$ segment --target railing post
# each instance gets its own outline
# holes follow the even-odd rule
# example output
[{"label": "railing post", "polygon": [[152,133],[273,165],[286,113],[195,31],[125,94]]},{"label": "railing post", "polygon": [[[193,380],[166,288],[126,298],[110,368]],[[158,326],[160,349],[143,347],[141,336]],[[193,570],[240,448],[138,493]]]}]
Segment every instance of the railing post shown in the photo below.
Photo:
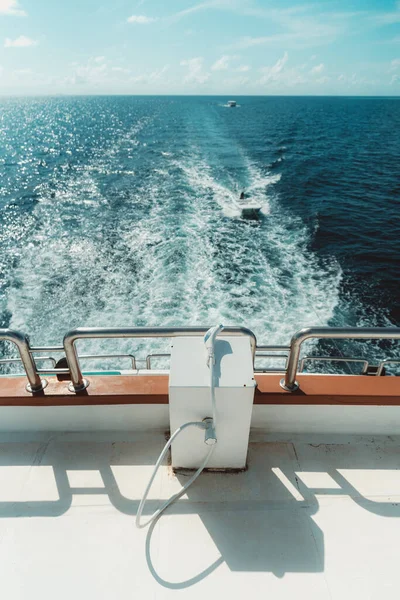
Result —
[{"label": "railing post", "polygon": [[16,345],[18,349],[25,372],[29,382],[26,387],[27,391],[33,393],[41,391],[46,387],[47,383],[45,379],[42,380],[37,372],[36,364],[30,350],[29,337],[17,331],[9,329],[0,329],[0,339],[6,340]]},{"label": "railing post", "polygon": [[284,390],[292,392],[296,391],[300,387],[296,380],[297,369],[302,341],[307,338],[307,334],[312,330],[308,329],[303,329],[293,335],[290,345],[290,349],[285,377],[286,378],[281,379],[280,385]]},{"label": "railing post", "polygon": [[71,392],[79,392],[84,390],[88,387],[89,383],[86,379],[83,378],[75,345],[75,341],[79,338],[79,329],[67,333],[64,337],[64,348],[67,361],[71,376],[71,381],[68,387]]},{"label": "railing post", "polygon": [[294,334],[291,340],[289,358],[287,367],[286,376],[279,383],[284,390],[292,392],[297,390],[299,385],[296,381],[296,377],[301,346],[304,341],[311,338],[324,339],[400,339],[400,328],[395,327],[381,328],[337,328],[324,327],[320,328],[305,328]]}]

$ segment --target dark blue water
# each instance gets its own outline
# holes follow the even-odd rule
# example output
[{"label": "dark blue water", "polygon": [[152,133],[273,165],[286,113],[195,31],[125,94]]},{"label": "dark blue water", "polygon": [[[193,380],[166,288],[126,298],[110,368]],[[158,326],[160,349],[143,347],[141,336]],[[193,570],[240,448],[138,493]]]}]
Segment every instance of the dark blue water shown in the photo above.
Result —
[{"label": "dark blue water", "polygon": [[[341,98],[237,98],[239,108],[227,109],[225,97],[61,97],[38,99],[1,99],[0,109],[0,326],[26,330],[35,344],[60,343],[62,334],[75,326],[203,324],[221,322],[252,327],[261,343],[286,343],[298,328],[313,325],[400,325],[399,283],[400,279],[400,101],[395,99]],[[264,205],[259,221],[243,221],[236,203],[242,188]],[[358,354],[376,354],[380,346],[372,343]],[[394,345],[382,346],[390,355],[399,354]]]}]

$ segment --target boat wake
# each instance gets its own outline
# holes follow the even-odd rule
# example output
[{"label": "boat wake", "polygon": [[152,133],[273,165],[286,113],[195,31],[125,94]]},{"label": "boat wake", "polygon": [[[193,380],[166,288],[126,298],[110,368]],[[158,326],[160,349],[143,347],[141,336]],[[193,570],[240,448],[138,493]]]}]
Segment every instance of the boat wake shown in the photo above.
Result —
[{"label": "boat wake", "polygon": [[[77,326],[168,325],[223,323],[248,326],[254,330],[261,343],[286,343],[299,325],[328,324],[337,305],[341,272],[337,264],[321,264],[308,249],[309,232],[301,221],[283,213],[275,196],[270,192],[280,175],[264,173],[249,165],[250,193],[261,202],[268,219],[264,222],[242,220],[236,202],[238,192],[215,179],[211,166],[196,154],[189,160],[178,161],[174,156],[165,168],[175,175],[168,178],[153,169],[129,197],[129,201],[112,203],[98,190],[92,169],[85,173],[82,187],[82,172],[70,172],[63,193],[57,194],[57,202],[39,203],[35,209],[35,218],[41,225],[32,238],[31,247],[22,249],[19,263],[9,290],[7,308],[11,316],[10,326],[28,331],[36,344],[59,342],[60,333]],[[132,342],[97,341],[80,344],[88,352],[132,351]],[[139,348],[166,350],[165,341],[139,344]],[[97,201],[89,205],[84,202],[89,188]]]}]

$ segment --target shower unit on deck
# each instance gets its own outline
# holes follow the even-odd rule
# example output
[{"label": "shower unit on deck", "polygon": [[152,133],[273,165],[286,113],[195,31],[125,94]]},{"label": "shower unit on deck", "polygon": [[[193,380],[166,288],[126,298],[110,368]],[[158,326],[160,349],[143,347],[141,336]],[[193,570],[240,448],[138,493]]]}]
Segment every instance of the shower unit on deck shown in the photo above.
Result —
[{"label": "shower unit on deck", "polygon": [[[226,469],[245,469],[255,387],[251,344],[249,336],[232,337],[224,336],[222,331],[214,343],[215,361],[213,382],[215,391],[217,424],[216,428],[217,444],[208,463],[208,468]],[[210,397],[210,372],[207,363],[207,356],[203,339],[198,337],[179,337],[174,340],[171,349],[171,359],[169,385],[169,411],[171,433],[184,423],[192,421],[201,421],[208,417],[212,419],[212,405]],[[197,428],[188,428],[177,437],[172,446],[172,467],[197,469],[204,459],[207,447],[204,443],[204,431]]]}]

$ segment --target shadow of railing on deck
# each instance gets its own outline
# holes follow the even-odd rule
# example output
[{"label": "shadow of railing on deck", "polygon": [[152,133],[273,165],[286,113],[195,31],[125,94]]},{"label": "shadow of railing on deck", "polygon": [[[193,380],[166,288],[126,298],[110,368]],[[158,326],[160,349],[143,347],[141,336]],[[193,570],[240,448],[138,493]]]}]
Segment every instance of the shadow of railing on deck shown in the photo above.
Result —
[{"label": "shadow of railing on deck", "polygon": [[[224,563],[232,571],[271,572],[280,577],[289,572],[322,572],[324,568],[324,534],[313,518],[326,497],[346,496],[362,508],[379,516],[400,517],[400,506],[397,502],[374,500],[380,495],[371,489],[367,496],[358,490],[353,474],[366,470],[398,470],[398,444],[386,439],[387,443],[333,444],[313,444],[282,442],[259,442],[250,445],[248,470],[239,474],[206,473],[166,512],[170,516],[198,515],[214,545],[213,560],[208,567],[199,567],[198,574],[185,578],[185,563],[196,561],[196,537],[185,535],[187,520],[165,519],[160,533],[169,536],[179,527],[185,540],[180,549],[174,546],[174,572],[182,566],[182,581],[167,581],[152,558],[152,534],[158,523],[149,528],[146,544],[146,555],[149,569],[160,584],[171,589],[180,589],[196,584]],[[55,517],[66,513],[80,495],[102,495],[122,514],[135,516],[146,479],[135,467],[154,464],[164,442],[162,435],[137,441],[118,441],[119,433],[109,437],[118,440],[114,442],[94,440],[80,441],[79,436],[68,439],[61,434],[55,434],[43,442],[6,442],[0,444],[0,518]],[[95,472],[100,483],[94,487],[71,485],[71,472]],[[13,467],[28,467],[15,495],[7,484],[7,472],[13,476]],[[46,484],[32,481],[32,466],[48,467]],[[177,489],[171,473],[163,482],[164,498]],[[150,515],[159,505],[159,499],[150,499],[146,505],[145,515]],[[188,473],[179,472],[176,477],[182,485],[187,479]],[[29,490],[35,483],[34,500],[29,500]],[[392,492],[388,489],[383,495],[389,497]]]}]

